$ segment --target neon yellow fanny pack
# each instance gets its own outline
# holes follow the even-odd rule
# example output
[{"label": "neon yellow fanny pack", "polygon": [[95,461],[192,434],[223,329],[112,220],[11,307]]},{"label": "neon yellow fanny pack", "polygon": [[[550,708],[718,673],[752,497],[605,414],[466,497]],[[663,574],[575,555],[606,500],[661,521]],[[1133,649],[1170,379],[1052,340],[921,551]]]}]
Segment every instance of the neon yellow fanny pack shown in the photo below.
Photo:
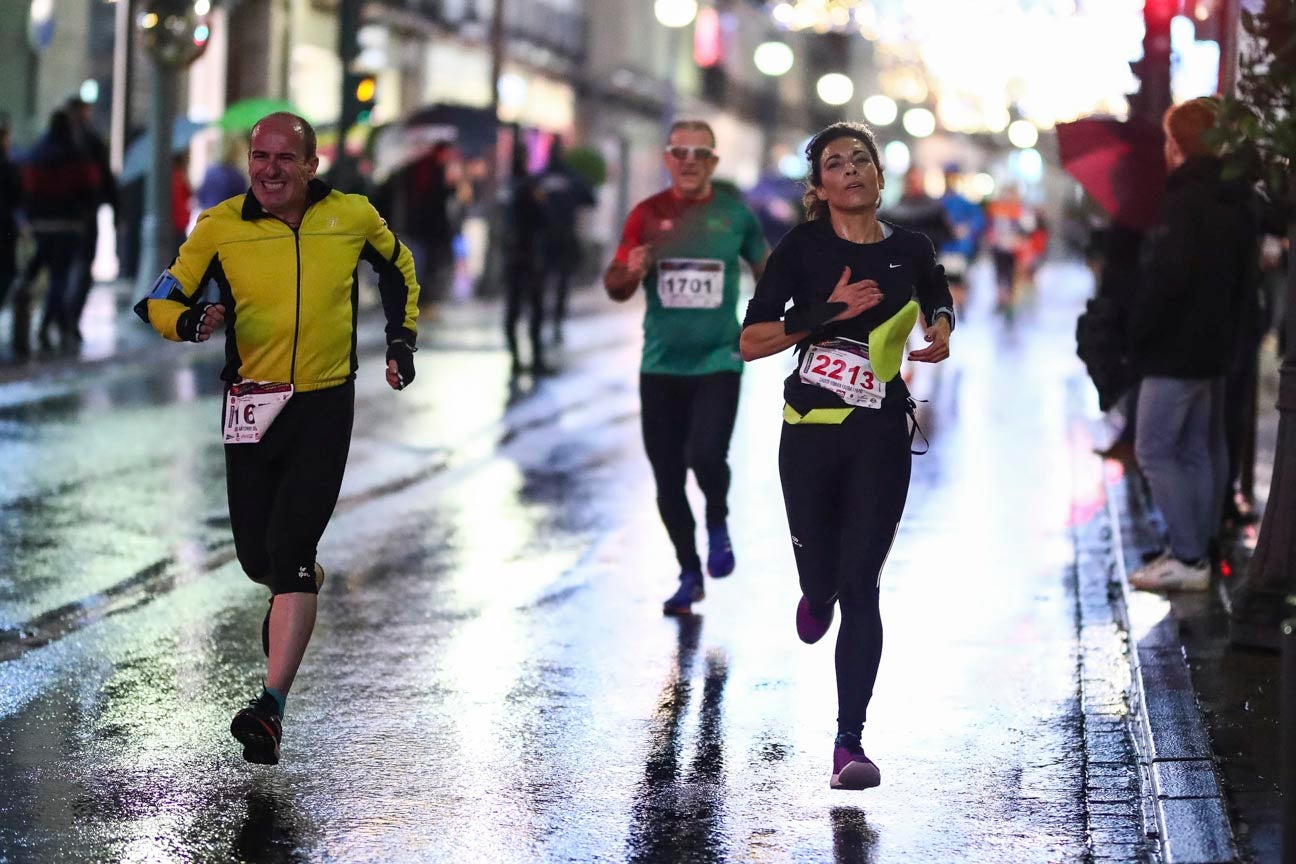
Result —
[{"label": "neon yellow fanny pack", "polygon": [[882,382],[889,382],[898,375],[909,335],[912,331],[918,319],[919,307],[915,300],[910,300],[892,317],[875,328],[870,332],[868,342],[868,358],[873,371]]},{"label": "neon yellow fanny pack", "polygon": [[791,425],[840,425],[856,409],[852,407],[840,408],[818,408],[812,409],[803,414],[799,412],[790,405],[785,403],[783,413],[784,421]]}]

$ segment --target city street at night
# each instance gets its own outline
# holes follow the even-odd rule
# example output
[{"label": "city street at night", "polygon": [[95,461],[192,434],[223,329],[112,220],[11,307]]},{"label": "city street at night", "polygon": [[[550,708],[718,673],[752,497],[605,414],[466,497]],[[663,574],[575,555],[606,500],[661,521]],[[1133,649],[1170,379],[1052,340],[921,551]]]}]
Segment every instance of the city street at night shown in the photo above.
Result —
[{"label": "city street at night", "polygon": [[[569,331],[561,375],[509,391],[506,353],[471,308],[428,328],[417,383],[401,394],[381,386],[375,329],[363,330],[355,438],[343,498],[319,552],[327,571],[318,626],[286,715],[282,764],[272,768],[244,764],[226,731],[229,715],[262,673],[257,635],[266,593],[240,573],[229,538],[218,430],[217,349],[136,341],[128,331],[114,366],[74,365],[0,386],[5,465],[0,690],[0,848],[10,860],[485,861],[1089,861],[1092,841],[1119,861],[1141,856],[1130,790],[1135,768],[1114,731],[1085,735],[1082,715],[1073,518],[1098,459],[1072,457],[1088,406],[1066,338],[1090,281],[1082,267],[1050,266],[1010,328],[974,296],[947,363],[915,371],[929,453],[918,457],[904,522],[881,581],[887,645],[864,743],[882,769],[882,787],[862,792],[828,790],[834,708],[831,640],[802,646],[791,624],[798,593],[777,478],[780,390],[790,354],[749,365],[732,452],[731,524],[739,568],[726,581],[711,580],[693,618],[660,615],[676,574],[640,443],[635,389],[638,313],[586,295]],[[130,316],[117,327],[146,329]]]},{"label": "city street at night", "polygon": [[1259,0],[3,0],[0,18],[0,864],[1296,864],[1296,1]]}]

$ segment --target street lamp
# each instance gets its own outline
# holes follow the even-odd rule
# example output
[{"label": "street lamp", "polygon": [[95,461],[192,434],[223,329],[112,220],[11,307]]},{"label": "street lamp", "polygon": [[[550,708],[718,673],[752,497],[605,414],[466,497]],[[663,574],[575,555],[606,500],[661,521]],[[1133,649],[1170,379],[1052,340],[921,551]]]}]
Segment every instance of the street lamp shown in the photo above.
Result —
[{"label": "street lamp", "polygon": [[863,103],[863,110],[865,118],[868,122],[876,126],[887,126],[894,122],[898,115],[898,107],[895,101],[885,95],[878,94],[866,98]]},{"label": "street lamp", "polygon": [[[665,139],[675,119],[677,96],[676,74],[680,61],[680,34],[670,31],[667,35],[667,66],[665,80],[665,94],[662,119],[663,139]],[[698,0],[654,0],[654,13],[659,23],[673,31],[684,28],[692,24],[698,13]]]},{"label": "street lamp", "polygon": [[849,102],[853,95],[854,90],[853,83],[846,75],[839,73],[829,73],[822,76],[817,82],[816,89],[820,99],[831,106],[839,106]]},{"label": "street lamp", "polygon": [[767,163],[772,152],[780,120],[779,78],[787,73],[794,64],[794,56],[792,50],[786,43],[779,41],[767,41],[757,46],[753,58],[756,67],[766,78],[762,96],[763,101],[762,114],[762,163]]},{"label": "street lamp", "polygon": [[698,3],[694,0],[655,0],[654,7],[654,12],[658,22],[667,27],[676,29],[685,27],[692,23],[698,13]]},{"label": "street lamp", "polygon": [[762,74],[772,77],[779,77],[787,73],[791,68],[794,62],[794,56],[791,48],[783,42],[771,41],[760,44],[756,49],[754,55],[754,62],[757,68]]},{"label": "street lamp", "polygon": [[930,136],[936,130],[936,120],[934,114],[926,108],[914,107],[905,112],[902,119],[902,124],[906,132],[916,138],[924,138]]},{"label": "street lamp", "polygon": [[1016,147],[1023,150],[1034,147],[1038,140],[1038,130],[1031,122],[1023,119],[1018,119],[1010,123],[1007,130],[1009,141]]},{"label": "street lamp", "polygon": [[210,37],[210,0],[144,0],[139,3],[136,23],[144,46],[154,65],[150,100],[151,164],[146,177],[146,206],[141,225],[140,250],[137,285],[141,293],[147,290],[172,253],[175,240],[169,224],[172,201],[171,179],[172,129],[174,122],[177,72],[193,63],[205,51]]}]

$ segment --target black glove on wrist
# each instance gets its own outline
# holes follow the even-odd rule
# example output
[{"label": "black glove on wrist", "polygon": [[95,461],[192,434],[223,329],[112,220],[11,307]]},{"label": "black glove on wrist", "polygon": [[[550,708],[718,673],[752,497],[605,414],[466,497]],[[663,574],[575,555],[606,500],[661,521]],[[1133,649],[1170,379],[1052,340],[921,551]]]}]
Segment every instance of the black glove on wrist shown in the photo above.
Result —
[{"label": "black glove on wrist", "polygon": [[177,336],[183,341],[198,342],[199,325],[202,321],[208,308],[215,304],[200,302],[181,313],[176,323]]},{"label": "black glove on wrist", "polygon": [[806,307],[795,306],[786,313],[784,320],[784,326],[785,334],[790,335],[806,331],[813,332],[823,328],[837,315],[847,309],[847,304],[840,302],[823,302]]},{"label": "black glove on wrist", "polygon": [[415,368],[412,354],[418,349],[401,340],[394,340],[387,345],[386,358],[389,362],[393,360],[397,363],[397,370],[400,381],[399,390],[410,384],[415,379]]}]

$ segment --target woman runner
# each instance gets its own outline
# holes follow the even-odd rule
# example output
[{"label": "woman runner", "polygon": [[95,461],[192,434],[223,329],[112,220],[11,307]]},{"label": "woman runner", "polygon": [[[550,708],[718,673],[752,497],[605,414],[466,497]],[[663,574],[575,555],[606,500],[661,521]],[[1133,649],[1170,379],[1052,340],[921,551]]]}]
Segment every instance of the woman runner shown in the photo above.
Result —
[{"label": "woman runner", "polygon": [[946,359],[954,318],[947,281],[927,237],[876,219],[884,180],[876,143],[866,125],[837,122],[818,133],[806,148],[811,174],[805,198],[808,220],[788,233],[773,252],[748,308],[739,348],[747,362],[797,346],[798,368],[786,379],[784,420],[779,459],[788,522],[803,595],[796,611],[797,633],[804,643],[816,643],[829,630],[837,604],[842,618],[835,654],[839,720],[830,787],[861,790],[881,784],[879,768],[862,750],[861,735],[880,660],[883,636],[878,602],[881,571],[898,529],[910,480],[912,402],[898,370],[903,343],[913,325],[915,296],[925,320],[928,347],[908,354],[911,360],[934,363]]}]

